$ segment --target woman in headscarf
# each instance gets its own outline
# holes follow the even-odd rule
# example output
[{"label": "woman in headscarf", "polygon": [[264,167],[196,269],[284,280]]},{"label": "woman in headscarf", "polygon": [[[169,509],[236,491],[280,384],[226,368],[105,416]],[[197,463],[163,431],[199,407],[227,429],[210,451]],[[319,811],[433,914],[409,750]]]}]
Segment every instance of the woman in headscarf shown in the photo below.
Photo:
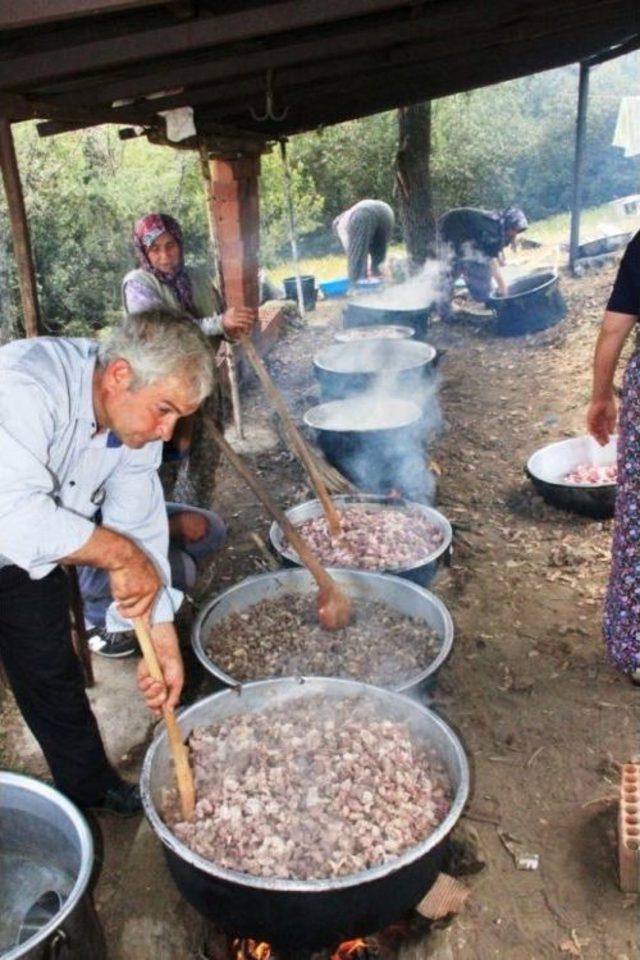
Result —
[{"label": "woman in headscarf", "polygon": [[206,335],[225,337],[235,339],[250,332],[256,317],[256,311],[250,308],[232,308],[223,313],[221,296],[213,285],[206,271],[185,267],[183,237],[179,223],[167,214],[150,213],[136,222],[133,239],[138,268],[127,273],[121,286],[126,313],[138,313],[157,308],[168,309],[191,315]]},{"label": "woman in headscarf", "polygon": [[[213,341],[216,347],[223,338],[231,340],[250,333],[256,317],[256,310],[249,308],[233,308],[223,311],[222,299],[206,271],[185,266],[182,230],[178,222],[167,214],[149,213],[136,223],[133,238],[138,267],[125,275],[122,285],[122,293],[125,312],[134,314],[160,308],[188,314]],[[180,499],[192,500],[198,507],[209,508],[212,502],[219,451],[214,439],[207,436],[207,423],[222,426],[222,396],[218,386],[195,416],[179,422],[171,443],[166,446],[161,476],[168,500],[176,499],[175,490],[180,472]],[[185,474],[181,463],[189,456]]]}]

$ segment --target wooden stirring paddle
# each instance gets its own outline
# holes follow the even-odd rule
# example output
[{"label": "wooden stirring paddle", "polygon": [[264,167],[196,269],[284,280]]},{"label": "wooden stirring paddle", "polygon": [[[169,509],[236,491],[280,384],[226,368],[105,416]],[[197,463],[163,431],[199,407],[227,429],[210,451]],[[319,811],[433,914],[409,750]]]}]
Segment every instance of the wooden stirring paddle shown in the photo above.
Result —
[{"label": "wooden stirring paddle", "polygon": [[326,571],[308,545],[267,491],[263,484],[255,478],[244,462],[226,440],[222,434],[213,424],[209,424],[208,429],[235,469],[248,485],[258,499],[280,526],[291,544],[316,581],[319,587],[318,604],[318,618],[324,628],[330,630],[340,629],[348,624],[351,618],[351,602]]},{"label": "wooden stirring paddle", "polygon": [[[173,709],[164,707],[162,712],[167,729],[170,749],[174,763],[182,815],[186,820],[192,815],[195,805],[195,789],[193,777],[189,762],[187,748],[183,741],[182,734],[176,718]],[[137,617],[133,622],[137,639],[142,651],[145,662],[150,675],[154,679],[164,684],[164,678],[145,622]]]},{"label": "wooden stirring paddle", "polygon": [[307,472],[327,519],[331,536],[341,536],[341,524],[339,515],[321,476],[318,464],[303,437],[300,433],[291,416],[280,392],[273,381],[263,361],[250,338],[246,336],[240,339],[246,355],[261,383],[268,398],[284,425],[285,433],[291,444],[294,453],[301,461]]}]

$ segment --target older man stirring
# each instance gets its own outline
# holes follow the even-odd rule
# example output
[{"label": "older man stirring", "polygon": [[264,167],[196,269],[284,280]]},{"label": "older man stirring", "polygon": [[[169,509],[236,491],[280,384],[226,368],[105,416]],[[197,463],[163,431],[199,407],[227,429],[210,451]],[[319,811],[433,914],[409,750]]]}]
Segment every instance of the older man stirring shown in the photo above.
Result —
[{"label": "older man stirring", "polygon": [[[114,627],[140,616],[150,621],[152,639],[166,684],[151,680],[141,660],[137,681],[150,709],[177,705],[183,683],[183,667],[173,620],[182,595],[169,586],[167,514],[157,473],[162,443],[170,438],[177,420],[194,412],[213,386],[213,368],[205,337],[189,319],[152,312],[125,319],[100,346],[87,339],[48,338],[14,341],[0,349],[0,654],[20,710],[44,752],[57,787],[80,805],[128,815],[141,809],[137,787],[122,780],[109,762],[84,689],[81,671],[70,640],[67,578],[59,564],[87,564],[108,570],[114,603],[108,613]],[[93,522],[99,507],[103,525]]]}]

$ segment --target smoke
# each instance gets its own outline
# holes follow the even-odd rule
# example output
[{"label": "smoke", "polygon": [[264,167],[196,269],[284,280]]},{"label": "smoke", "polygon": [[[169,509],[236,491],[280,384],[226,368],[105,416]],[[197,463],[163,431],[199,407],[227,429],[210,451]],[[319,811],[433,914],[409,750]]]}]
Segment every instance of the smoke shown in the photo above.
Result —
[{"label": "smoke", "polygon": [[370,309],[391,310],[426,310],[441,303],[447,295],[447,277],[451,256],[443,251],[443,256],[438,259],[427,260],[419,272],[400,284],[394,284],[382,292],[365,295],[353,301],[354,305],[365,306]]}]

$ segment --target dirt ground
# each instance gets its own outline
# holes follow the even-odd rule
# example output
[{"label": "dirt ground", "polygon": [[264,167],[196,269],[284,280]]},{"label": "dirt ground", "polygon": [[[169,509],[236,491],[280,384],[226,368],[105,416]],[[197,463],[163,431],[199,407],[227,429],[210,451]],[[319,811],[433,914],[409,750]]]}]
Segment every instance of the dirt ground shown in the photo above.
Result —
[{"label": "dirt ground", "polygon": [[[600,638],[600,606],[607,575],[611,524],[568,515],[542,503],[522,473],[526,458],[541,445],[582,432],[589,389],[591,354],[613,270],[607,269],[577,280],[562,277],[562,288],[569,305],[568,318],[555,328],[529,338],[497,339],[489,315],[462,311],[451,324],[433,324],[428,340],[443,351],[440,398],[446,426],[429,455],[438,479],[437,506],[455,525],[452,566],[442,568],[431,587],[447,604],[457,625],[453,654],[441,672],[434,705],[455,726],[465,744],[472,767],[472,801],[462,822],[463,844],[470,855],[458,871],[472,892],[462,912],[412,946],[412,956],[445,960],[538,960],[576,956],[589,960],[628,960],[640,956],[638,896],[622,894],[617,887],[616,824],[619,765],[639,752],[640,691],[606,665]],[[267,539],[268,519],[225,463],[220,472],[219,509],[229,524],[228,547],[200,584],[200,597],[207,597],[265,566],[250,533]],[[232,439],[284,507],[310,497],[300,469],[278,440],[264,398],[255,385],[247,389],[243,402],[249,437],[243,445]],[[318,398],[309,360],[315,350],[331,342],[332,329],[340,324],[341,303],[320,303],[306,326],[293,326],[268,362],[298,415]],[[96,900],[108,933],[122,921],[112,910],[124,869],[121,851],[131,843],[136,827],[104,820]],[[513,851],[539,854],[538,870],[516,870]]]}]

